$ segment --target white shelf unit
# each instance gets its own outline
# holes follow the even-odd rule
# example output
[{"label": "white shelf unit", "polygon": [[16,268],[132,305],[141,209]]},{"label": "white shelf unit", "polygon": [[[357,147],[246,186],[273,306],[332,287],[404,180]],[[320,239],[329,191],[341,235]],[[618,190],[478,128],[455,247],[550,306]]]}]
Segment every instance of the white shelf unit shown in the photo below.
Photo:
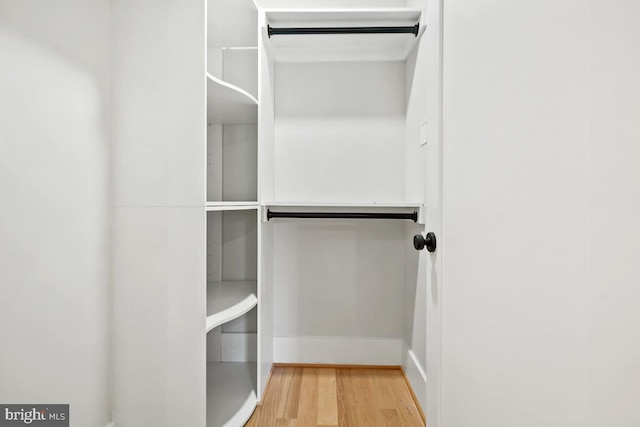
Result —
[{"label": "white shelf unit", "polygon": [[207,143],[207,202],[235,202],[242,201],[257,202],[257,137],[258,111],[257,90],[258,86],[257,11],[252,0],[208,0],[207,75],[207,118],[208,122]]},{"label": "white shelf unit", "polygon": [[258,295],[258,228],[260,207],[236,206],[237,209],[211,211],[207,212],[207,317],[206,321],[208,374],[207,379],[207,427],[240,425],[237,420],[246,420],[253,410],[257,401],[257,317]]},{"label": "white shelf unit", "polygon": [[[415,290],[424,278],[418,253],[412,246],[413,235],[425,231],[424,194],[422,185],[424,153],[418,137],[409,141],[407,123],[416,121],[407,114],[417,95],[411,93],[418,48],[424,28],[424,10],[407,9],[346,9],[264,10],[259,22],[261,29],[259,115],[259,198],[262,206],[260,287],[259,346],[262,356],[258,374],[265,381],[270,365],[266,362],[283,363],[404,365],[412,350],[424,354],[423,343],[411,334],[417,300],[425,295]],[[409,27],[419,24],[417,34],[269,34],[268,27],[323,31],[316,28]],[[403,218],[274,218],[267,221],[267,211],[279,212],[334,213],[417,213],[417,222]]]},{"label": "white shelf unit", "polygon": [[[262,23],[263,58],[261,62],[262,98],[260,109],[261,182],[266,191],[260,191],[264,205],[276,206],[276,202],[286,205],[341,207],[418,207],[421,203],[407,203],[405,193],[405,160],[404,144],[407,98],[410,89],[405,83],[410,67],[407,58],[420,39],[424,26],[422,9],[345,9],[265,10]],[[419,24],[418,34],[376,34],[268,35],[267,27],[279,28],[396,27],[409,27]]]},{"label": "white shelf unit", "polygon": [[258,363],[257,320],[259,303],[258,292],[258,243],[260,216],[257,185],[258,95],[258,46],[257,8],[251,0],[207,0],[207,175],[207,316],[206,321],[207,343],[207,427],[235,427],[244,425],[257,405],[258,387]]},{"label": "white shelf unit", "polygon": [[[255,10],[243,1],[228,5],[233,0],[209,0],[209,17],[214,4],[220,13],[215,17],[218,26],[209,37],[208,62],[209,112],[207,216],[208,220],[207,425],[211,427],[243,425],[260,399],[274,362],[403,365],[411,338],[405,328],[414,307],[419,254],[411,246],[411,236],[424,230],[423,194],[410,188],[409,180],[422,175],[405,138],[413,65],[412,53],[422,34],[385,34],[268,36],[267,27],[301,27],[424,26],[422,10],[396,9]],[[381,220],[265,218],[269,209],[275,212],[388,213],[416,214],[417,221],[396,218]],[[255,21],[256,39],[227,33],[248,27],[249,11],[259,17]]]}]

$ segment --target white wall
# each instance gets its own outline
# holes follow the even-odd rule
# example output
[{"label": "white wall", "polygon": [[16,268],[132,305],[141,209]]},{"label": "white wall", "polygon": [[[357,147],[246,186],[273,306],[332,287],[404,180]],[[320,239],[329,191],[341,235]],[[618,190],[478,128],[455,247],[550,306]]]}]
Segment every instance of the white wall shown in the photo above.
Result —
[{"label": "white wall", "polygon": [[387,223],[372,221],[352,222],[324,220],[288,220],[278,222],[274,219],[275,332],[277,336],[402,337],[403,256],[402,223]]},{"label": "white wall", "polygon": [[0,192],[2,199],[0,213],[0,332],[0,401],[4,403],[70,403],[70,417],[73,426],[104,427],[109,423],[109,207],[110,203],[109,184],[109,36],[110,1],[106,0],[82,0],[38,1],[0,0]]},{"label": "white wall", "polygon": [[[275,362],[400,364],[404,329],[404,224],[400,222],[274,220],[272,250],[274,298],[274,358]],[[405,83],[404,64],[400,62],[315,62],[293,63],[282,62],[275,65],[275,146],[274,200],[279,201],[342,202],[404,202],[404,163],[403,146],[405,104],[404,87]],[[390,349],[377,351],[378,346]]]},{"label": "white wall", "polygon": [[640,29],[636,23],[640,13],[640,3],[632,1],[616,0],[605,2],[591,2],[591,28],[598,26],[603,30],[590,33],[591,111],[590,117],[589,190],[590,225],[587,237],[591,242],[588,261],[589,281],[589,309],[588,332],[590,349],[588,367],[590,417],[592,426],[640,426],[640,417],[634,396],[640,395],[640,340],[637,332],[640,328],[640,311],[637,306],[640,296],[638,265],[640,250],[640,227],[638,220],[640,209],[640,173],[637,160],[640,156],[640,127],[637,119],[640,112],[640,83],[635,72],[640,66]]},{"label": "white wall", "polygon": [[275,132],[277,142],[275,146],[275,201],[370,202],[404,202],[404,156],[400,145],[404,134],[404,65],[399,62],[323,62],[319,63],[277,63],[275,67]]},{"label": "white wall", "polygon": [[113,0],[113,185],[114,197],[113,220],[114,247],[113,270],[113,419],[119,427],[157,426],[166,427],[179,425],[205,427],[205,387],[206,221],[204,208],[206,172],[205,2],[200,0],[172,0],[161,2],[150,0]]},{"label": "white wall", "polygon": [[640,419],[634,400],[640,390],[640,342],[637,338],[640,316],[634,304],[640,299],[636,258],[640,251],[640,229],[637,225],[640,175],[636,160],[640,154],[638,124],[640,86],[635,72],[640,64],[640,28],[635,24],[640,8],[635,2],[455,0],[444,3],[444,154],[443,335],[443,426],[637,426]]}]

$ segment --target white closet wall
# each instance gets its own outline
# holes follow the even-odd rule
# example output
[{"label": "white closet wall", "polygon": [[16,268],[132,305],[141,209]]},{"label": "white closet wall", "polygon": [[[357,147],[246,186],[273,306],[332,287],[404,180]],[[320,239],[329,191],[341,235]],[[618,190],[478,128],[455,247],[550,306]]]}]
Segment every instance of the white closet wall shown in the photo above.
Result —
[{"label": "white closet wall", "polygon": [[275,69],[275,139],[275,182],[274,201],[325,202],[399,202],[404,200],[404,159],[402,145],[404,134],[404,63],[398,62],[327,62],[277,63]]},{"label": "white closet wall", "polygon": [[404,225],[400,223],[382,225],[370,222],[350,223],[328,220],[306,220],[293,223],[274,223],[273,267],[274,271],[275,319],[274,325],[275,347],[274,357],[277,362],[365,364],[401,364],[400,350],[403,337],[404,295]]},{"label": "white closet wall", "polygon": [[[400,364],[399,343],[403,338],[404,225],[398,221],[280,220],[273,223],[273,269],[275,360],[279,362]],[[338,203],[403,201],[404,192],[403,154],[404,118],[404,64],[400,62],[291,62],[277,63],[275,67],[275,173],[274,202]],[[363,359],[363,348],[370,345],[385,349],[370,352],[368,360]]]},{"label": "white closet wall", "polygon": [[199,0],[172,0],[161,2],[142,0],[113,0],[112,18],[113,38],[113,177],[113,328],[112,335],[113,377],[112,392],[113,420],[118,427],[136,427],[143,426],[170,427],[181,425],[205,427],[206,352],[205,328],[206,306],[206,219],[205,215],[206,101],[204,2]]},{"label": "white closet wall", "polygon": [[73,426],[105,427],[110,422],[109,403],[109,323],[110,243],[109,232],[110,96],[109,79],[110,2],[106,0],[31,1],[3,0],[0,4],[0,191],[2,197],[0,218],[0,402],[7,404],[69,403]]}]

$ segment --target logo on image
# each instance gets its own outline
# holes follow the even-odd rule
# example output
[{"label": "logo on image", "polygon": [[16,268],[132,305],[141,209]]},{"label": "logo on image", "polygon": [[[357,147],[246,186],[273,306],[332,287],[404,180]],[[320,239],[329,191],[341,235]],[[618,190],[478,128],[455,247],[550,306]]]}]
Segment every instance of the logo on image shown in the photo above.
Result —
[{"label": "logo on image", "polygon": [[63,404],[40,405],[28,404],[12,404],[10,405],[0,405],[0,427],[11,426],[20,426],[57,427],[69,427],[69,404]]}]

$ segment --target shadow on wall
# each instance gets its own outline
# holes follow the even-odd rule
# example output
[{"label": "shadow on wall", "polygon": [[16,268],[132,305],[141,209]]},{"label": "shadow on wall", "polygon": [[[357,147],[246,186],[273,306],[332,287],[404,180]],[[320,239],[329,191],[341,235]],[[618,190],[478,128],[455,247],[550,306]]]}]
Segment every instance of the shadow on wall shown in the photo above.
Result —
[{"label": "shadow on wall", "polygon": [[278,232],[274,251],[277,258],[275,265],[275,336],[365,337],[372,338],[398,338],[403,336],[403,275],[402,224],[398,222],[385,223],[372,221],[348,222],[324,220],[290,221],[274,224]]},{"label": "shadow on wall", "polygon": [[[4,38],[12,35],[16,38],[24,41],[29,40],[32,45],[37,45],[44,51],[56,54],[70,64],[83,69],[103,82],[109,74],[109,49],[110,2],[105,0],[67,0],[45,1],[1,0],[0,5],[0,29]],[[104,46],[105,50],[97,49]]]},{"label": "shadow on wall", "polygon": [[32,203],[37,207],[47,202],[55,202],[60,209],[64,203],[78,201],[95,201],[98,186],[100,196],[108,197],[108,181],[103,173],[109,157],[109,29],[110,3],[106,0],[66,0],[53,2],[39,1],[1,0],[0,5],[0,67],[3,79],[0,83],[2,112],[0,119],[3,139],[2,173],[7,173],[0,183],[10,184],[1,192],[10,196],[9,201]]},{"label": "shadow on wall", "polygon": [[431,287],[431,296],[433,303],[437,305],[438,295],[438,279],[433,268],[433,257],[430,262],[428,257],[432,257],[436,254],[426,254],[427,250],[417,251],[412,244],[414,234],[424,234],[424,226],[412,224],[407,224],[405,234],[406,250],[405,265],[405,335],[408,347],[413,351],[423,364],[426,367],[426,323],[428,292],[427,286]]},{"label": "shadow on wall", "polygon": [[109,186],[109,73],[110,2],[106,0],[68,0],[46,1],[0,0],[0,13],[0,189],[4,208],[0,210],[0,263],[2,295],[0,302],[0,402],[70,403],[75,424],[81,425],[106,425],[108,421],[109,311],[109,226],[110,207]]}]

